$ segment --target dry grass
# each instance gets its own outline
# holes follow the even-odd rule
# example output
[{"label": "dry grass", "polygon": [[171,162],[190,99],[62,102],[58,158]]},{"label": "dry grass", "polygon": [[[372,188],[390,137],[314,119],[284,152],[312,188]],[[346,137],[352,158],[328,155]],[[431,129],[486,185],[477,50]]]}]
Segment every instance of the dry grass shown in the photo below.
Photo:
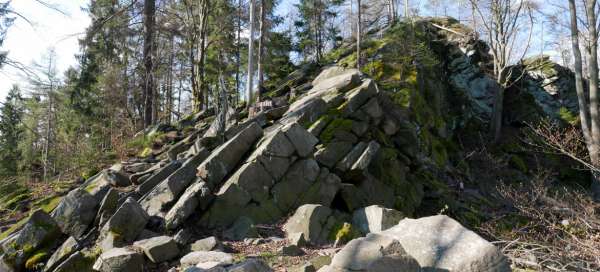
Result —
[{"label": "dry grass", "polygon": [[503,185],[499,187],[499,192],[504,199],[514,207],[514,213],[486,222],[480,227],[480,231],[498,241],[497,244],[508,257],[512,260],[516,267],[532,269],[540,271],[600,271],[600,221],[598,214],[600,206],[592,201],[589,195],[583,191],[564,188],[556,188],[549,185],[553,177],[546,172],[542,172],[535,177],[531,184],[515,186],[509,186]]}]

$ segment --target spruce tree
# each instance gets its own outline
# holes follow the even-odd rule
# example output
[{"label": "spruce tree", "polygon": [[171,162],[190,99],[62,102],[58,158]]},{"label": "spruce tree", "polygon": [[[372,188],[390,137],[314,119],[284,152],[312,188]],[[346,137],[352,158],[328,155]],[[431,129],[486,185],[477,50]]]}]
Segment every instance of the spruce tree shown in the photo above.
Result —
[{"label": "spruce tree", "polygon": [[18,147],[19,142],[23,133],[23,128],[21,122],[23,114],[23,104],[20,89],[16,85],[11,88],[5,101],[0,107],[0,176],[15,176],[18,172],[18,163],[21,157]]}]

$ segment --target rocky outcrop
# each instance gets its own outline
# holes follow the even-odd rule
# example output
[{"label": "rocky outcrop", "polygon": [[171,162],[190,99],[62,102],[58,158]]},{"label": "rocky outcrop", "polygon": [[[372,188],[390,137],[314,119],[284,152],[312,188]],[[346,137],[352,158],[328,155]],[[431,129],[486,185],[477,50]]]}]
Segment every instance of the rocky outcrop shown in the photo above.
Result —
[{"label": "rocky outcrop", "polygon": [[[92,263],[95,271],[150,271],[171,269],[181,271],[271,271],[267,264],[240,249],[241,245],[264,249],[275,249],[280,258],[320,255],[332,256],[333,260],[314,265],[302,266],[305,271],[417,271],[432,268],[453,271],[506,271],[507,261],[495,247],[448,217],[439,216],[417,219],[402,219],[417,213],[422,203],[429,204],[444,191],[451,172],[456,169],[450,165],[451,127],[468,119],[449,120],[443,117],[447,108],[428,106],[429,101],[437,106],[444,103],[428,96],[438,83],[418,72],[415,81],[426,80],[428,93],[415,98],[408,109],[400,94],[381,88],[376,81],[360,71],[339,66],[327,66],[317,75],[308,73],[310,69],[293,74],[285,86],[269,95],[288,89],[294,92],[271,98],[276,107],[265,112],[252,112],[246,119],[242,109],[229,108],[225,135],[216,135],[216,120],[205,113],[186,118],[187,131],[173,131],[173,142],[153,152],[149,158],[132,158],[85,181],[81,187],[68,193],[50,216],[42,212],[36,212],[22,230],[4,241],[0,267],[8,263],[20,272],[32,253],[29,248],[51,250],[49,261],[41,260],[47,271],[90,270]],[[478,53],[466,53],[451,42],[445,45],[451,47],[447,62],[447,84],[435,96],[458,92],[467,97],[456,104],[481,120],[489,118],[491,96],[497,86],[477,68]],[[232,248],[249,256],[231,255]],[[156,126],[153,130],[176,128]]]}]

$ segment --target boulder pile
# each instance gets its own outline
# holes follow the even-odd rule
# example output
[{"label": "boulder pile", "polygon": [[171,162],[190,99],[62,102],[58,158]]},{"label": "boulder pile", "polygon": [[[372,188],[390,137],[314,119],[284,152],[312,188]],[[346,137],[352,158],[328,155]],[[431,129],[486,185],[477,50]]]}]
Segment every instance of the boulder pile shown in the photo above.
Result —
[{"label": "boulder pile", "polygon": [[333,66],[325,68],[314,80],[296,80],[304,86],[295,92],[296,97],[280,100],[293,102],[237,120],[235,110],[230,114],[225,131],[221,134],[215,132],[215,119],[201,113],[184,120],[194,130],[148,157],[128,160],[102,171],[65,196],[52,214],[36,210],[21,229],[0,242],[0,271],[102,271],[269,271],[273,269],[265,256],[234,254],[230,243],[240,240],[249,245],[276,244],[281,256],[324,255],[331,259],[321,262],[311,261],[294,268],[299,271],[434,271],[510,271],[507,259],[491,244],[445,215],[406,220],[419,205],[423,197],[423,184],[408,178],[411,166],[418,158],[414,151],[417,144],[415,128],[406,118],[406,112],[395,104],[386,92],[380,91],[376,83],[357,70]]}]

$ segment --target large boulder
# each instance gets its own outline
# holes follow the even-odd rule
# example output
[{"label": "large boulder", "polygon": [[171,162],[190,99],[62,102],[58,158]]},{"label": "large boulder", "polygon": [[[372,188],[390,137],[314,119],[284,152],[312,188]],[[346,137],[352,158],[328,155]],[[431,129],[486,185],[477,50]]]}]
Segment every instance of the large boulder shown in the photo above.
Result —
[{"label": "large boulder", "polygon": [[338,141],[336,140],[324,146],[320,145],[317,151],[314,156],[317,161],[321,164],[327,166],[328,168],[332,168],[352,150],[354,146],[353,142],[347,141]]},{"label": "large boulder", "polygon": [[301,125],[297,123],[292,123],[285,126],[282,130],[293,145],[297,152],[300,157],[305,157],[312,153],[314,146],[318,143],[318,139],[305,129]]},{"label": "large boulder", "polygon": [[136,201],[129,197],[119,208],[116,212],[101,229],[99,240],[101,248],[105,251],[115,247],[120,247],[128,244],[134,241],[143,230],[149,219],[148,215]]},{"label": "large boulder", "polygon": [[198,153],[184,162],[182,166],[157,185],[139,201],[141,205],[150,216],[160,216],[164,215],[166,207],[172,204],[178,197],[195,179],[196,167],[204,161],[209,156],[209,152],[205,149],[200,149]]},{"label": "large boulder", "polygon": [[273,187],[272,192],[274,201],[279,209],[283,211],[288,211],[296,208],[298,204],[298,200],[306,190],[308,190],[318,177],[320,169],[316,161],[312,159],[304,159],[296,162],[285,175],[283,179]]},{"label": "large boulder", "polygon": [[302,192],[300,197],[297,202],[297,205],[306,204],[308,203],[313,204],[319,204],[330,207],[335,197],[341,186],[341,179],[336,175],[330,172],[327,167],[321,167],[320,171],[316,181],[307,189],[303,188],[304,191]]},{"label": "large boulder", "polygon": [[112,188],[110,174],[106,173],[110,170],[104,170],[91,177],[87,179],[81,187],[82,188],[91,195],[99,202],[103,199],[106,193]]},{"label": "large boulder", "polygon": [[93,267],[95,271],[106,272],[122,272],[143,271],[144,267],[144,259],[142,254],[130,249],[124,248],[113,248],[101,254],[101,255],[97,260]]},{"label": "large boulder", "polygon": [[57,265],[61,263],[78,249],[79,247],[77,240],[70,236],[51,256],[46,263],[46,266],[44,267],[44,271],[52,271]]},{"label": "large boulder", "polygon": [[198,209],[202,211],[206,209],[213,197],[208,186],[202,181],[197,181],[186,189],[184,193],[168,212],[165,217],[166,228],[173,230],[180,226],[182,223]]},{"label": "large boulder", "polygon": [[396,225],[397,225],[400,220],[404,218],[404,216],[401,212],[391,209],[386,208],[378,205],[373,205],[355,211],[353,214],[353,225],[357,228],[364,233],[380,232]]},{"label": "large boulder", "polygon": [[322,245],[331,242],[331,233],[334,228],[339,222],[331,209],[325,206],[314,204],[306,204],[299,207],[296,211],[293,216],[288,219],[282,228],[286,233],[289,236],[295,233],[302,233],[304,236],[307,242],[313,245]]},{"label": "large boulder", "polygon": [[439,215],[415,219],[404,219],[397,225],[387,230],[380,232],[380,234],[398,240],[409,255],[413,256],[423,268],[453,271],[476,272],[506,272],[511,271],[509,262],[499,249],[475,233],[463,227],[460,223],[445,215]]},{"label": "large boulder", "polygon": [[104,225],[108,220],[116,211],[118,207],[119,201],[119,193],[115,188],[111,188],[100,203],[94,224],[100,226]]},{"label": "large boulder", "polygon": [[93,272],[94,259],[93,256],[88,256],[80,251],[77,251],[69,256],[51,272],[71,272],[75,271],[80,272]]},{"label": "large boulder", "polygon": [[5,263],[18,271],[20,270],[30,256],[38,250],[45,248],[50,248],[54,246],[62,234],[59,227],[50,215],[41,210],[35,210],[32,214],[25,225],[23,227],[5,246],[3,243],[3,250],[5,254],[2,258]]},{"label": "large boulder", "polygon": [[263,133],[261,127],[253,121],[250,125],[228,141],[212,152],[210,156],[201,164],[197,168],[197,176],[201,178],[212,188],[218,186],[221,182],[229,173],[235,167],[257,139],[261,137]]},{"label": "large boulder", "polygon": [[421,268],[415,259],[406,253],[399,241],[389,237],[377,234],[370,234],[365,237],[352,240],[334,256],[331,263],[328,268],[324,269],[326,271],[386,271],[421,272]]},{"label": "large boulder", "polygon": [[341,111],[343,116],[350,116],[357,111],[364,105],[368,102],[370,98],[376,95],[379,91],[377,86],[373,80],[369,79],[365,79],[361,85],[345,94],[345,98],[346,102],[341,106]]},{"label": "large boulder", "polygon": [[137,193],[142,196],[149,192],[157,185],[168,177],[174,172],[181,167],[181,162],[177,161],[172,161],[160,168],[140,184],[136,189]]},{"label": "large boulder", "polygon": [[258,144],[258,146],[246,161],[250,163],[260,163],[265,170],[270,174],[272,178],[276,180],[280,179],[287,170],[291,162],[291,157],[295,151],[295,147],[285,134],[281,129],[277,129],[268,133]]},{"label": "large boulder", "polygon": [[70,235],[78,239],[82,237],[96,216],[96,210],[98,207],[99,201],[83,189],[79,188],[68,193],[61,201],[52,214],[53,219],[57,222],[63,233]]}]

